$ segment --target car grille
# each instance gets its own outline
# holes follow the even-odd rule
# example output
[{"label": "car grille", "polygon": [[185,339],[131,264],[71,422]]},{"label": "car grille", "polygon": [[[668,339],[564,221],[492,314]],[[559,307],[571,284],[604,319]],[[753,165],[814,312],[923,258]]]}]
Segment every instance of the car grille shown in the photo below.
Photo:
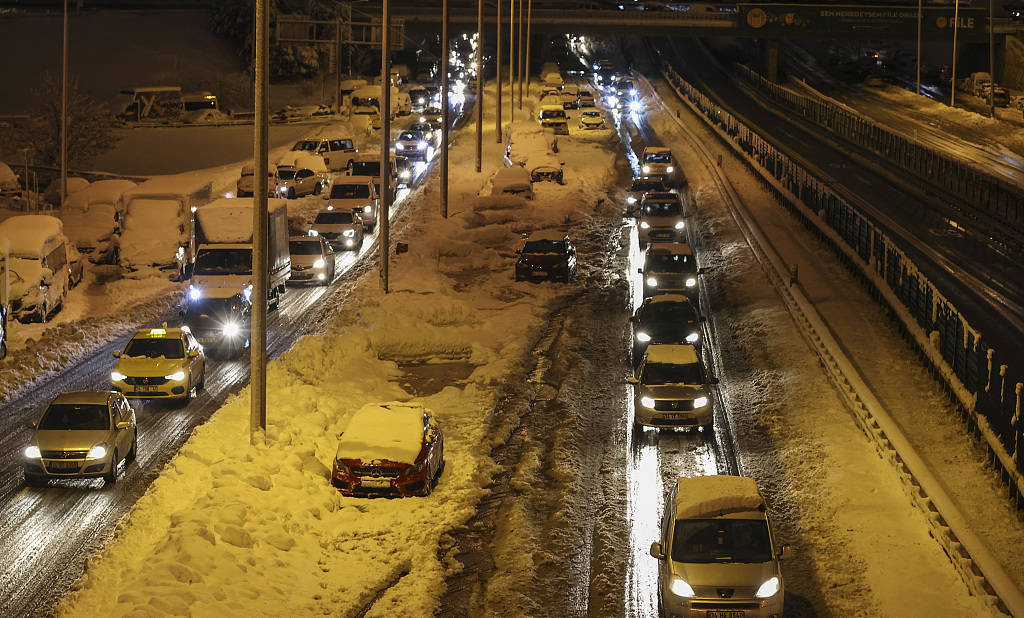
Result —
[{"label": "car grille", "polygon": [[81,462],[65,461],[57,461],[53,462],[45,462],[46,472],[60,474],[66,474],[77,473],[81,468]]},{"label": "car grille", "polygon": [[693,410],[693,400],[655,400],[655,404],[654,409],[660,411],[688,411]]},{"label": "car grille", "polygon": [[690,605],[691,609],[706,610],[755,610],[760,608],[760,603],[737,603],[713,602],[693,601]]},{"label": "car grille", "polygon": [[40,456],[44,459],[85,459],[88,450],[42,450]]},{"label": "car grille", "polygon": [[293,263],[292,264],[292,270],[295,271],[302,271],[311,269],[313,267],[310,265],[300,265]]},{"label": "car grille", "polygon": [[354,475],[364,477],[374,477],[393,478],[401,476],[403,469],[399,468],[368,466],[356,466],[351,469]]},{"label": "car grille", "polygon": [[653,229],[649,232],[649,236],[652,240],[655,239],[674,239],[676,236],[676,231],[671,228],[662,228],[658,229]]},{"label": "car grille", "polygon": [[125,378],[125,383],[131,385],[162,385],[168,382],[167,378],[161,377],[132,377],[130,376]]}]

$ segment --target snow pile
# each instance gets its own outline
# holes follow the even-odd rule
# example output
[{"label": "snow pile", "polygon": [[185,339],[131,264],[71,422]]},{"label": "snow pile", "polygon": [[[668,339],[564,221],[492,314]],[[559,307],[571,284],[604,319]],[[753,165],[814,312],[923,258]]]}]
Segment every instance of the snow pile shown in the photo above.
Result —
[{"label": "snow pile", "polygon": [[677,482],[679,489],[677,494],[675,515],[677,519],[712,517],[726,513],[746,511],[756,511],[764,508],[764,501],[760,495],[756,483],[752,478],[732,476],[718,476],[680,477]]},{"label": "snow pile", "polygon": [[383,404],[368,404],[354,414],[339,441],[336,458],[361,460],[365,462],[380,460],[410,464],[414,463],[423,446],[424,418],[425,410],[422,405],[396,403]]},{"label": "snow pile", "polygon": [[63,225],[59,218],[47,215],[17,215],[0,222],[0,245],[3,240],[9,241],[9,249],[11,256],[35,260],[40,260],[44,257],[42,253],[47,244],[60,238],[63,233]]},{"label": "snow pile", "polygon": [[184,231],[179,231],[181,224],[181,203],[176,199],[154,199],[140,198],[131,200],[129,214],[125,219],[120,250],[122,263],[135,267],[173,263]]}]

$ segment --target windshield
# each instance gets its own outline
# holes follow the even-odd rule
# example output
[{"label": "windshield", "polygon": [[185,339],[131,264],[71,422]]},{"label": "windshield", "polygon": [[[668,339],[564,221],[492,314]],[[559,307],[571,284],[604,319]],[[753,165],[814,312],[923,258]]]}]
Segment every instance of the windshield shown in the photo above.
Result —
[{"label": "windshield", "polygon": [[648,153],[644,155],[644,163],[661,163],[666,164],[671,163],[671,153]]},{"label": "windshield", "polygon": [[657,385],[678,384],[701,385],[706,383],[700,363],[679,364],[671,363],[646,363],[642,372],[640,382],[645,385]]},{"label": "windshield", "polygon": [[216,109],[217,105],[216,100],[202,100],[198,101],[188,101],[184,102],[184,109],[187,111],[192,111],[204,109]]},{"label": "windshield", "polygon": [[295,172],[294,170],[279,170],[279,178],[283,180],[290,180],[294,178]]},{"label": "windshield", "polygon": [[652,303],[642,312],[642,319],[645,320],[686,323],[684,322],[694,322],[697,318],[696,310],[689,303],[667,302]]},{"label": "windshield", "polygon": [[353,97],[352,102],[353,106],[370,106],[379,107],[378,99],[374,97]]},{"label": "windshield", "polygon": [[311,140],[303,140],[298,142],[293,146],[292,151],[308,151],[312,152],[317,150],[319,146],[319,141]]},{"label": "windshield", "polygon": [[533,241],[529,241],[524,245],[523,253],[535,253],[564,254],[566,251],[566,245],[565,241],[542,240],[537,240]]},{"label": "windshield", "polygon": [[566,116],[564,110],[542,110],[540,116],[542,119],[553,118],[565,118]]},{"label": "windshield", "polygon": [[336,184],[331,188],[330,198],[339,199],[358,199],[370,197],[369,184]]},{"label": "windshield", "polygon": [[672,541],[671,559],[676,562],[693,563],[729,562],[762,563],[771,561],[772,557],[767,524],[762,520],[730,519],[702,519],[700,520],[676,520]]},{"label": "windshield", "polygon": [[681,204],[676,200],[671,202],[645,202],[643,209],[643,214],[647,216],[656,217],[664,217],[682,214]]},{"label": "windshield", "polygon": [[322,255],[322,249],[319,241],[313,240],[303,240],[301,241],[291,241],[289,244],[289,250],[291,255]]},{"label": "windshield", "polygon": [[696,263],[693,255],[677,254],[665,254],[649,254],[647,257],[645,270],[649,272],[688,273],[696,273]]},{"label": "windshield", "polygon": [[47,409],[38,426],[39,430],[110,430],[110,414],[106,405],[90,404],[51,404]]},{"label": "windshield", "polygon": [[399,137],[399,141],[418,141],[422,140],[422,136],[417,133],[408,131],[401,133]]},{"label": "windshield", "polygon": [[633,90],[633,82],[626,80],[619,82],[617,86],[618,90]]},{"label": "windshield", "polygon": [[353,213],[344,211],[319,212],[315,220],[315,224],[340,225],[353,223]]},{"label": "windshield", "polygon": [[352,175],[369,176],[380,176],[380,161],[352,161]]},{"label": "windshield", "polygon": [[234,274],[241,275],[251,274],[252,256],[252,248],[237,248],[235,249],[200,249],[197,255],[194,273],[200,275]]},{"label": "windshield", "polygon": [[181,339],[161,338],[134,338],[129,341],[122,356],[155,358],[162,357],[170,359],[185,359],[183,343]]},{"label": "windshield", "polygon": [[581,114],[585,117],[594,118],[600,118],[601,116],[600,112],[592,111],[588,111]]},{"label": "windshield", "polygon": [[423,123],[416,123],[411,126],[411,129],[415,131],[419,131],[425,134],[431,133],[432,129],[429,124]]}]

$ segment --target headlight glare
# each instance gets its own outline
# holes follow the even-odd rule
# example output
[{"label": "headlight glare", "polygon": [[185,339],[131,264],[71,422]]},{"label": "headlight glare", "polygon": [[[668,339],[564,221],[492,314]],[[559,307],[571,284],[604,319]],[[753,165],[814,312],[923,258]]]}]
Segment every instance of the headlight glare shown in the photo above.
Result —
[{"label": "headlight glare", "polygon": [[343,236],[348,237],[354,237],[356,231],[352,229],[348,229],[343,231]]},{"label": "headlight glare", "polygon": [[107,452],[106,446],[101,444],[91,447],[87,454],[87,459],[97,459],[102,458],[106,456]]},{"label": "headlight glare", "polygon": [[628,204],[635,204],[637,200],[636,199],[634,196],[628,196],[626,200]]},{"label": "headlight glare", "polygon": [[182,381],[185,377],[185,371],[178,371],[168,375],[164,379],[175,381]]},{"label": "headlight glare", "polygon": [[649,165],[644,165],[642,168],[643,173],[649,173],[651,169]]},{"label": "headlight glare", "polygon": [[239,325],[233,322],[228,322],[222,326],[222,334],[228,337],[232,337],[238,334],[239,330]]},{"label": "headlight glare", "polygon": [[777,594],[780,588],[780,583],[778,577],[772,577],[761,585],[755,595],[757,598],[768,598]]},{"label": "headlight glare", "polygon": [[655,400],[650,397],[646,396],[641,398],[640,402],[643,407],[653,409],[655,404]]},{"label": "headlight glare", "polygon": [[692,278],[687,278],[685,282],[686,287],[694,287],[696,284],[696,279],[691,277]]},{"label": "headlight glare", "polygon": [[658,283],[657,279],[654,277],[650,277],[646,279],[646,284],[651,287],[655,287],[659,284]]},{"label": "headlight glare", "polygon": [[642,332],[638,332],[636,335],[636,339],[641,342],[646,343],[651,341],[651,337],[649,334]]},{"label": "headlight glare", "polygon": [[24,456],[29,459],[37,459],[41,457],[41,453],[39,447],[34,445],[32,445],[27,447],[24,451]]},{"label": "headlight glare", "polygon": [[311,229],[308,231],[308,235],[311,237],[317,237],[319,234],[317,230]]},{"label": "headlight glare", "polygon": [[117,371],[111,371],[111,381],[120,381],[125,380],[127,376]]},{"label": "headlight glare", "polygon": [[318,258],[313,264],[314,269],[315,268],[323,268],[325,265],[323,258]]},{"label": "headlight glare", "polygon": [[708,401],[707,396],[701,396],[693,400],[694,409],[702,408],[707,405]]},{"label": "headlight glare", "polygon": [[672,173],[674,171],[674,167],[672,166],[667,166],[666,168],[666,172],[668,173]]},{"label": "headlight glare", "polygon": [[695,332],[688,334],[685,338],[685,340],[689,343],[694,343],[698,341],[699,337],[699,333]]},{"label": "headlight glare", "polygon": [[646,221],[642,221],[640,224],[640,228],[643,229],[648,229],[651,227],[649,223]]},{"label": "headlight glare", "polygon": [[[368,205],[366,205],[365,207],[364,205],[363,212],[366,213],[370,213],[372,210],[372,206]],[[407,172],[404,173],[407,175]]]},{"label": "headlight glare", "polygon": [[677,230],[681,230],[684,229],[685,225],[685,221],[679,221],[675,224],[674,228]]},{"label": "headlight glare", "polygon": [[189,298],[193,300],[197,300],[197,299],[201,298],[201,291],[199,288],[193,287],[190,284],[189,291]]},{"label": "headlight glare", "polygon": [[677,578],[673,578],[670,588],[671,592],[676,596],[686,598],[693,597],[695,593],[690,585],[684,580]]}]

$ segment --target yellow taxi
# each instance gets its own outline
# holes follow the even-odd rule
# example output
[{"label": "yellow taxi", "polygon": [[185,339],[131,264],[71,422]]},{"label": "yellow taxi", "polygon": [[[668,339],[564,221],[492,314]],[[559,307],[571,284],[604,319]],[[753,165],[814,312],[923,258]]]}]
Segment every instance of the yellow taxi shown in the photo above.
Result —
[{"label": "yellow taxi", "polygon": [[174,399],[184,403],[190,401],[197,390],[202,388],[205,380],[206,358],[202,347],[187,327],[175,328],[140,328],[128,342],[123,351],[114,350],[113,355],[119,359],[111,375],[112,390],[119,392],[129,399]]}]

